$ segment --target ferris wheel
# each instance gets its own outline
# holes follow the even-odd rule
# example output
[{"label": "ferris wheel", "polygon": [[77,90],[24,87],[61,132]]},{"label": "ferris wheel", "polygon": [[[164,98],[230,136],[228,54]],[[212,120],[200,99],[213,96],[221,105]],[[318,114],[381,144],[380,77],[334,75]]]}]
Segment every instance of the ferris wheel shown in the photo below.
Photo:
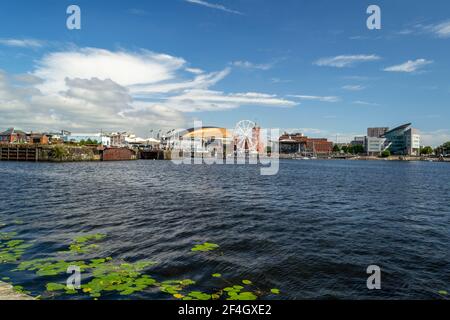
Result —
[{"label": "ferris wheel", "polygon": [[234,139],[236,147],[236,151],[240,153],[251,152],[256,152],[257,146],[254,140],[254,129],[257,125],[253,122],[248,120],[245,120],[238,122],[235,128],[234,133]]}]

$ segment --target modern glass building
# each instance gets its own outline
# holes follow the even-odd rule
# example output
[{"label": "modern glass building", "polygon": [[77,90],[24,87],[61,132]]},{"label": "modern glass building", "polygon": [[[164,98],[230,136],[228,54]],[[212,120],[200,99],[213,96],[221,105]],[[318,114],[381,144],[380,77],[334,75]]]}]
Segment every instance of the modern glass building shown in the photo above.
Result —
[{"label": "modern glass building", "polygon": [[386,132],[383,136],[387,140],[388,148],[392,154],[397,155],[419,155],[420,151],[420,136],[417,131],[411,127],[411,123],[403,125]]}]

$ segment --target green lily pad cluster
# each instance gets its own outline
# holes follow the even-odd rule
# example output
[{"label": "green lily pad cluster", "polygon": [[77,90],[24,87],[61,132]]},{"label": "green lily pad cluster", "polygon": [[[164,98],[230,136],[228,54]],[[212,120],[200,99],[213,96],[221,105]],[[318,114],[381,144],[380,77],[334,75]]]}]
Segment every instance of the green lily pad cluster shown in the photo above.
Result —
[{"label": "green lily pad cluster", "polygon": [[24,240],[12,239],[17,234],[13,233],[0,233],[0,263],[14,263],[18,261],[22,256],[27,248],[31,246],[30,244],[26,244]]},{"label": "green lily pad cluster", "polygon": [[223,291],[227,293],[228,297],[227,300],[245,300],[249,301],[257,299],[257,295],[252,292],[248,291],[243,291],[244,287],[240,285],[235,285],[233,286],[224,288]]},{"label": "green lily pad cluster", "polygon": [[195,281],[188,279],[184,279],[186,280],[167,280],[160,283],[159,286],[160,291],[169,294],[173,295],[175,298],[179,299],[184,297],[184,295],[180,293],[185,288],[190,285],[194,285]]},{"label": "green lily pad cluster", "polygon": [[150,286],[154,285],[157,282],[148,275],[142,275],[141,271],[154,264],[153,262],[145,261],[141,261],[134,263],[125,263],[117,264],[108,259],[96,259],[91,261],[86,268],[90,271],[91,279],[88,283],[82,285],[80,290],[72,289],[68,289],[65,285],[58,283],[48,283],[46,287],[48,291],[53,292],[65,290],[65,294],[87,293],[93,298],[99,298],[105,292],[117,292],[121,295],[130,295],[136,292],[142,291]]},{"label": "green lily pad cluster", "polygon": [[34,271],[39,276],[56,276],[62,274],[67,274],[67,269],[71,266],[75,266],[79,267],[82,272],[90,267],[83,261],[73,261],[57,260],[53,258],[45,258],[43,259],[38,259],[26,261],[21,262],[18,266],[14,271]]},{"label": "green lily pad cluster", "polygon": [[[220,299],[235,300],[255,300],[264,294],[256,289],[251,280],[242,280],[242,285],[232,285],[224,279],[220,273],[215,273],[211,276],[227,283],[227,287],[216,292],[209,293],[187,288],[197,283],[190,279],[158,281],[145,272],[155,263],[150,261],[139,261],[132,263],[121,261],[117,261],[110,257],[86,260],[82,255],[90,255],[100,247],[98,243],[107,236],[103,234],[94,234],[79,236],[70,243],[68,251],[59,252],[65,254],[70,253],[70,256],[66,256],[62,259],[55,257],[44,258],[18,262],[28,245],[22,240],[15,239],[16,233],[0,233],[0,262],[19,263],[14,271],[31,271],[42,277],[66,277],[68,268],[76,265],[82,273],[83,283],[79,289],[68,288],[65,283],[53,282],[48,282],[46,286],[47,294],[69,294],[88,295],[92,298],[96,299],[109,293],[113,293],[125,296],[144,291],[150,287],[154,287],[162,292],[171,295],[174,299],[191,300],[216,300]],[[206,242],[191,248],[192,252],[208,252],[218,249],[219,245],[212,243]],[[269,293],[280,294],[279,289],[271,289]],[[22,293],[28,293],[21,287],[17,287]]]},{"label": "green lily pad cluster", "polygon": [[96,243],[102,240],[107,236],[104,234],[97,233],[99,234],[86,235],[75,238],[69,247],[69,252],[73,254],[80,254],[91,253],[99,249],[99,245]]},{"label": "green lily pad cluster", "polygon": [[205,242],[205,243],[194,246],[191,250],[191,251],[196,252],[206,252],[215,250],[219,248],[219,245],[212,243]]}]

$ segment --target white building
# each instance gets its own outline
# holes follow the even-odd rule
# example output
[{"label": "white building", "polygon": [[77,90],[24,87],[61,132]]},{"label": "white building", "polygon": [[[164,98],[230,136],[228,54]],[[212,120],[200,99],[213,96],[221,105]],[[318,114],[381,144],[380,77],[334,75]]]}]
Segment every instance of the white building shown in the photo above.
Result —
[{"label": "white building", "polygon": [[409,155],[420,155],[421,137],[417,129],[411,128],[405,132],[407,153]]},{"label": "white building", "polygon": [[385,150],[386,146],[386,138],[372,137],[368,136],[365,141],[366,151],[368,155],[378,155]]}]

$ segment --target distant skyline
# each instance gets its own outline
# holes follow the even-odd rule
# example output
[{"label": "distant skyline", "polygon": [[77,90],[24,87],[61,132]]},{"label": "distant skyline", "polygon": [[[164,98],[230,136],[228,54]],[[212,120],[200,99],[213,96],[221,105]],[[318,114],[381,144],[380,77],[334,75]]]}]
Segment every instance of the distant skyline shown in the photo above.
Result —
[{"label": "distant skyline", "polygon": [[[259,123],[262,127],[301,132],[311,137],[324,137],[343,142],[365,133],[368,127],[392,127],[411,122],[422,134],[422,144],[436,146],[450,140],[450,2],[446,0],[425,1],[295,0],[197,0],[111,1],[101,0],[61,1],[52,0],[30,1],[18,0],[0,2],[0,132],[12,126],[25,130],[55,131],[63,129],[81,132],[125,130],[146,137],[153,130],[192,127],[194,120],[202,120],[205,125],[232,128],[239,120],[248,119]],[[380,6],[382,14],[382,30],[368,30],[366,26],[366,8],[373,3]],[[67,30],[66,25],[66,8],[73,3],[81,7],[82,30]]]}]

